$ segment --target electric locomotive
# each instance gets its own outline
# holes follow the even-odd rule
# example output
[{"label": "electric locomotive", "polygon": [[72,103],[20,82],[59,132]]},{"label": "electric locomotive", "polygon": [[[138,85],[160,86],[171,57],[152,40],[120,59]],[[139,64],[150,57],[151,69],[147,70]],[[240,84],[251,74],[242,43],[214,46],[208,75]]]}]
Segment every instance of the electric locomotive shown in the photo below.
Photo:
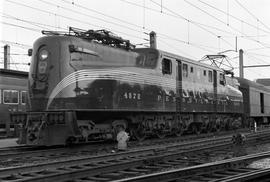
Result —
[{"label": "electric locomotive", "polygon": [[[242,126],[243,100],[242,94],[239,90],[237,80],[227,76],[224,70],[180,56],[159,50],[154,47],[146,48],[136,48],[128,41],[105,30],[87,31],[71,28],[68,33],[63,32],[43,31],[44,36],[36,40],[31,51],[32,57],[29,76],[29,110],[25,120],[21,121],[21,135],[18,142],[30,145],[60,145],[99,139],[113,139],[117,133],[118,127],[121,126],[135,138],[141,140],[148,136],[154,135],[160,138],[170,135],[180,136],[186,131],[198,134],[203,131],[209,132],[235,128]],[[155,40],[155,34],[151,33],[151,40]]]}]

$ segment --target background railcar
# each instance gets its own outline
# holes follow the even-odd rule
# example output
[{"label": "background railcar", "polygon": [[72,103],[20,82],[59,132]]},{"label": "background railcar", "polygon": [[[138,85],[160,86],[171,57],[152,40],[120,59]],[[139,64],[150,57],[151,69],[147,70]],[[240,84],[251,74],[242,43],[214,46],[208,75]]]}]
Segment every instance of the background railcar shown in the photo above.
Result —
[{"label": "background railcar", "polygon": [[24,112],[26,111],[27,93],[28,88],[27,85],[28,79],[28,74],[27,72],[19,71],[14,70],[0,69],[0,127],[1,135],[4,136],[9,136],[14,134],[14,123],[11,119],[9,115],[13,113]]},{"label": "background railcar", "polygon": [[237,78],[240,84],[239,88],[242,93],[243,93],[244,101],[244,112],[247,117],[249,117],[249,119],[254,120],[259,124],[265,124],[269,123],[270,119],[270,88],[268,88],[261,84],[242,78]]}]

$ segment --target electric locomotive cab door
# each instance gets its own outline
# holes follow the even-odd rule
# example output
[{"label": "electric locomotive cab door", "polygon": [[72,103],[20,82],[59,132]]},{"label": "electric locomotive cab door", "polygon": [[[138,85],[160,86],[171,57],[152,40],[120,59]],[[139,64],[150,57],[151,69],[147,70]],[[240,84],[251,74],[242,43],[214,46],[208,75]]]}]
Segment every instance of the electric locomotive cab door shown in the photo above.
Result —
[{"label": "electric locomotive cab door", "polygon": [[182,94],[182,64],[180,60],[176,60],[177,65],[176,68],[177,68],[176,73],[176,112],[180,112],[181,110]]}]

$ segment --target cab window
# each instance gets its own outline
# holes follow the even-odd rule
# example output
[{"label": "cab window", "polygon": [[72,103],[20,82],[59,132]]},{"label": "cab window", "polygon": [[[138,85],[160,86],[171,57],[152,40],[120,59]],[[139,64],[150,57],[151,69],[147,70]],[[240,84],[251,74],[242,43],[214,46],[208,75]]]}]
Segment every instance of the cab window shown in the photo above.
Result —
[{"label": "cab window", "polygon": [[170,59],[164,58],[162,61],[162,73],[165,74],[171,74],[172,72],[172,63]]},{"label": "cab window", "polygon": [[3,90],[3,103],[6,104],[18,104],[19,102],[19,92],[15,90]]},{"label": "cab window", "polygon": [[156,67],[157,59],[157,54],[154,52],[149,52],[147,53],[143,53],[139,54],[139,55],[136,59],[136,65],[140,67],[149,68],[154,68]]}]

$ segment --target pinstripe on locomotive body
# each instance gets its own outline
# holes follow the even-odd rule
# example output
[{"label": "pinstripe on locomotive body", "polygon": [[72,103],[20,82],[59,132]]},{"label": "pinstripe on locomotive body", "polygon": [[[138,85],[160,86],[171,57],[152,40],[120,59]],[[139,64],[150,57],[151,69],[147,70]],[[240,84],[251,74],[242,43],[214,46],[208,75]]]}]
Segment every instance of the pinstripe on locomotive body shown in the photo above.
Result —
[{"label": "pinstripe on locomotive body", "polygon": [[[83,36],[73,35],[51,35],[40,38],[34,43],[29,78],[29,98],[30,108],[25,125],[25,130],[21,132],[20,142],[32,145],[56,145],[98,139],[114,138],[119,125],[123,126],[131,135],[138,139],[142,139],[149,135],[156,135],[161,138],[169,134],[181,135],[185,131],[191,131],[197,133],[203,130],[209,131],[235,127],[241,124],[241,118],[243,111],[243,99],[242,94],[237,88],[237,80],[226,76],[223,70],[163,51],[151,48],[130,49],[128,41],[113,37],[114,42],[109,45],[102,44],[109,41],[106,33],[90,31],[95,35],[102,36],[103,43],[88,34]],[[232,83],[227,84],[226,79]]]}]

